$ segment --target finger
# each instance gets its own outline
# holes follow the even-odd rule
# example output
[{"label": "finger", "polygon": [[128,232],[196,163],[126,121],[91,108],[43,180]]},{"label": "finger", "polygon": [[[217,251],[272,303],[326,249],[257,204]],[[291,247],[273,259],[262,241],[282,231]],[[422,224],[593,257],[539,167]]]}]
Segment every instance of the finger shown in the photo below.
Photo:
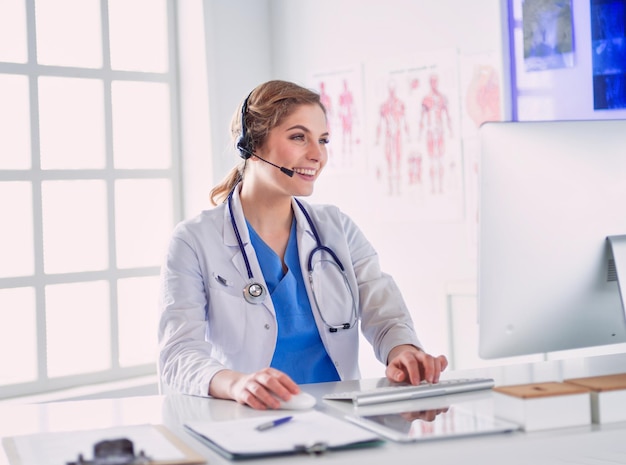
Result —
[{"label": "finger", "polygon": [[296,382],[292,380],[289,376],[284,373],[280,372],[279,376],[278,376],[272,380],[272,388],[276,393],[276,389],[282,393],[284,394],[287,393],[289,398],[290,397],[301,392],[300,388]]},{"label": "finger", "polygon": [[268,370],[260,373],[258,381],[270,394],[273,397],[284,400],[289,400],[291,396],[300,392],[299,386],[286,374],[278,370],[268,369]]},{"label": "finger", "polygon": [[250,377],[244,386],[242,395],[246,404],[254,408],[265,410],[266,408],[275,409],[280,407],[280,403],[277,397],[266,386],[268,378],[267,374],[261,372],[257,372]]},{"label": "finger", "polygon": [[411,384],[416,385],[420,383],[423,377],[421,372],[421,364],[420,359],[418,353],[411,351],[406,351],[399,359],[399,364],[400,362],[403,370],[404,370],[407,381]]},{"label": "finger", "polygon": [[428,410],[421,413],[420,418],[421,419],[425,421],[430,422],[434,421],[436,417],[440,412],[437,410]]},{"label": "finger", "polygon": [[411,384],[417,385],[425,378],[423,373],[422,364],[417,354],[410,354],[406,364],[406,368],[409,378]]},{"label": "finger", "polygon": [[423,360],[424,378],[429,383],[438,383],[439,379],[440,368],[439,361],[430,355],[426,354]]},{"label": "finger", "polygon": [[416,354],[416,359],[417,359],[421,374],[421,379],[422,379],[429,383],[433,383],[434,378],[436,369],[435,366],[435,362],[432,356],[423,352]]},{"label": "finger", "polygon": [[413,350],[405,350],[396,359],[397,368],[401,369],[404,375],[404,381],[414,385],[419,384],[423,377],[421,371],[420,352]]},{"label": "finger", "polygon": [[259,410],[266,410],[268,407],[266,402],[263,402],[259,396],[260,391],[263,390],[254,380],[249,380],[243,387],[236,397],[237,402],[241,404],[250,406],[252,408]]},{"label": "finger", "polygon": [[392,362],[391,364],[387,366],[386,371],[386,377],[390,380],[396,382],[402,382],[405,380],[406,376],[404,371],[396,366],[396,364]]},{"label": "finger", "polygon": [[255,396],[248,392],[246,396],[242,402],[239,402],[250,407],[257,410],[267,410],[267,405],[262,402],[257,398]]},{"label": "finger", "polygon": [[434,368],[433,381],[434,383],[438,383],[440,379],[440,375],[443,370],[447,367],[447,362],[448,364],[446,357],[442,355],[439,356],[434,358]]}]

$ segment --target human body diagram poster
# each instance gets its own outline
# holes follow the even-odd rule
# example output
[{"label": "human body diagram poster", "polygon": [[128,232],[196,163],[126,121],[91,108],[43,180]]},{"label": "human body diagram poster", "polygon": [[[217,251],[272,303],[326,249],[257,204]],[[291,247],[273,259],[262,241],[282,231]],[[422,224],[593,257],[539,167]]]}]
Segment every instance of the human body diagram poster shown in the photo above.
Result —
[{"label": "human body diagram poster", "polygon": [[[454,48],[389,59],[383,62],[369,63],[314,73],[309,79],[309,87],[319,92],[327,109],[331,140],[322,196],[341,195],[345,201],[355,200],[354,209],[366,209],[382,220],[454,222],[476,217],[475,204],[476,148],[477,127],[484,121],[501,119],[501,72],[493,56],[460,57]],[[465,144],[471,153],[465,163]]]},{"label": "human body diagram poster", "polygon": [[433,220],[460,220],[463,215],[463,177],[457,55],[455,49],[418,55],[395,61],[370,65],[367,69],[367,123],[369,138],[370,167],[376,184],[382,196],[394,199],[393,208],[387,210],[391,214],[398,214],[395,207],[406,213],[409,208],[414,218]]},{"label": "human body diagram poster", "polygon": [[318,92],[326,109],[329,129],[331,136],[331,143],[328,147],[329,159],[326,170],[335,173],[363,173],[367,168],[367,162],[363,155],[365,151],[364,142],[365,129],[363,115],[363,74],[361,65],[343,67],[335,70],[316,73],[310,79],[313,90]]}]

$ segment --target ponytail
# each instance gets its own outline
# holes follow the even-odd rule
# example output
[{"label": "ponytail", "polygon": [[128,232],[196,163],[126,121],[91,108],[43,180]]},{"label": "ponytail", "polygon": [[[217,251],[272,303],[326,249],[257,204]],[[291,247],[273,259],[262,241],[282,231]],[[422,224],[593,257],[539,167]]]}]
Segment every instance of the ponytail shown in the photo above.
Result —
[{"label": "ponytail", "polygon": [[245,162],[242,162],[231,170],[224,179],[211,190],[209,199],[212,205],[216,206],[221,203],[225,202],[229,194],[243,177]]}]

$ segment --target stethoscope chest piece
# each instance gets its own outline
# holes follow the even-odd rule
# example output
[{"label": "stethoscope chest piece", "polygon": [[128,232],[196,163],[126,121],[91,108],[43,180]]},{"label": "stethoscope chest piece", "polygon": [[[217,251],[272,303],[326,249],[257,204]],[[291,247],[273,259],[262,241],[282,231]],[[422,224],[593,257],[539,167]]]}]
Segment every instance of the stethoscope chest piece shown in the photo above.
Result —
[{"label": "stethoscope chest piece", "polygon": [[251,304],[259,304],[263,302],[265,298],[267,293],[263,285],[257,282],[253,282],[246,285],[243,290],[243,294],[246,301]]}]

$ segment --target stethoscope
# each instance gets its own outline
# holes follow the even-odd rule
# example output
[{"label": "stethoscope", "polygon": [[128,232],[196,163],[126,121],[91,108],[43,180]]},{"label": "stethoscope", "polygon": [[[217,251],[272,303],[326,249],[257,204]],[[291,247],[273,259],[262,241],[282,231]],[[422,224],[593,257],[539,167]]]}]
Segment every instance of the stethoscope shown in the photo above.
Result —
[{"label": "stethoscope", "polygon": [[[298,199],[294,199],[300,209],[304,215],[314,236],[316,241],[316,245],[309,254],[307,262],[307,266],[309,281],[311,285],[314,303],[320,317],[325,326],[328,327],[330,332],[337,332],[338,329],[349,329],[355,325],[358,319],[356,305],[354,295],[350,286],[344,266],[333,250],[323,245],[319,235],[310,215]],[[322,251],[327,252],[333,260],[324,260],[324,262],[336,267],[340,272],[351,298],[351,312],[350,321],[337,324],[329,322],[326,320],[321,310],[314,290],[313,279],[314,266],[313,259],[315,254]],[[228,197],[228,206],[232,225],[238,244],[240,250],[244,260],[249,281],[243,288],[243,295],[245,300],[251,304],[261,304],[267,296],[267,291],[264,285],[255,280],[253,274],[237,224],[233,214],[232,205],[232,201],[233,189]]]}]

